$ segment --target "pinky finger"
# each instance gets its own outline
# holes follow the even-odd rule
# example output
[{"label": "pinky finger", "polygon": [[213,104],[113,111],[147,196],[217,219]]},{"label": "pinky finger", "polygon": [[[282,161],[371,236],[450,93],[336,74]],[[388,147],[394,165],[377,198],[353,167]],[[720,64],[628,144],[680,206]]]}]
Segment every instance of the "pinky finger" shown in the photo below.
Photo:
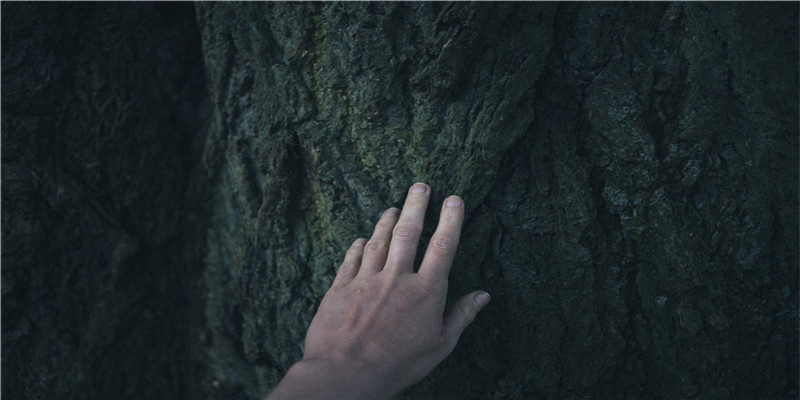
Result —
[{"label": "pinky finger", "polygon": [[366,242],[365,238],[360,238],[355,240],[351,246],[347,251],[343,263],[339,268],[333,284],[339,284],[348,282],[355,277],[359,270]]}]

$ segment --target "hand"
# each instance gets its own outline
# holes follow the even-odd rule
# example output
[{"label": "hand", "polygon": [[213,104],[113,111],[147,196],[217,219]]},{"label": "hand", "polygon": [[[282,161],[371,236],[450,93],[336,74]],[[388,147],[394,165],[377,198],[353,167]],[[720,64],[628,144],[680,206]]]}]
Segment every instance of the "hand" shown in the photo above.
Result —
[{"label": "hand", "polygon": [[402,211],[392,207],[385,211],[369,241],[357,239],[349,249],[332,285],[324,297],[307,333],[304,358],[293,366],[268,398],[326,399],[389,398],[401,389],[422,379],[453,350],[462,332],[489,301],[488,293],[477,291],[462,297],[445,309],[448,276],[458,243],[464,215],[464,203],[458,196],[451,196],[445,200],[437,229],[431,239],[418,272],[414,272],[414,260],[431,191],[427,184],[417,183],[411,187]]}]

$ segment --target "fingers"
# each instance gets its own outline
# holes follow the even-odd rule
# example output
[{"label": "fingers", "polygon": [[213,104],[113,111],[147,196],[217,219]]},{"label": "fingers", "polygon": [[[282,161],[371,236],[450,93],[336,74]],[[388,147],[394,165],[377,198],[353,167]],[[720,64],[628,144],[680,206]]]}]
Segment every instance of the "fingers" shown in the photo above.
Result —
[{"label": "fingers", "polygon": [[443,330],[446,336],[454,347],[465,328],[472,322],[479,311],[489,303],[491,298],[488,293],[481,291],[476,291],[462,297],[457,300],[448,307],[445,313]]},{"label": "fingers", "polygon": [[362,256],[366,240],[361,238],[355,240],[351,246],[347,251],[343,262],[338,270],[333,284],[348,282],[356,276],[359,270],[359,267],[362,261]]},{"label": "fingers", "polygon": [[407,272],[412,272],[414,260],[423,225],[425,213],[431,192],[430,188],[425,183],[416,183],[410,188],[400,216],[393,230],[385,270],[396,273]]},{"label": "fingers", "polygon": [[442,279],[446,281],[448,275],[458,246],[464,215],[464,203],[459,196],[451,196],[444,200],[441,212],[438,226],[427,246],[426,252],[420,267],[419,274],[428,275],[433,279]]},{"label": "fingers", "polygon": [[389,247],[392,236],[392,231],[397,221],[400,214],[400,210],[396,208],[391,208],[386,210],[379,221],[376,225],[372,236],[365,246],[363,258],[361,265],[360,273],[374,273],[382,270],[386,262]]}]

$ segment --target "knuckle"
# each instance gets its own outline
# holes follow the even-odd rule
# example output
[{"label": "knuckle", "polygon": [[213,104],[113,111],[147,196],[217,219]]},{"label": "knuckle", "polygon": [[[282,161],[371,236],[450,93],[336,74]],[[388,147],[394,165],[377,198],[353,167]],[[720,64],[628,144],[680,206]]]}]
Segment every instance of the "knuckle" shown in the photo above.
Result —
[{"label": "knuckle", "polygon": [[393,239],[404,241],[408,241],[417,240],[421,233],[421,229],[415,226],[407,225],[399,225],[394,228],[393,233]]},{"label": "knuckle", "polygon": [[400,210],[396,207],[392,207],[386,210],[385,210],[382,216],[381,220],[387,219],[392,220],[396,219],[399,215],[400,214]]},{"label": "knuckle", "polygon": [[473,307],[471,307],[463,302],[459,302],[458,305],[459,310],[467,317],[467,322],[472,322],[476,316],[476,312]]},{"label": "knuckle", "polygon": [[373,252],[382,250],[387,249],[388,245],[387,241],[379,239],[371,239],[366,243],[365,247],[365,251]]},{"label": "knuckle", "polygon": [[432,250],[438,255],[449,255],[453,253],[457,245],[456,241],[451,238],[442,236],[434,238],[431,242]]},{"label": "knuckle", "polygon": [[347,272],[353,268],[355,266],[351,263],[349,263],[345,262],[340,265],[337,271],[337,274],[343,274]]},{"label": "knuckle", "polygon": [[356,253],[359,252],[366,241],[366,239],[362,238],[357,238],[353,243],[348,250],[348,252]]},{"label": "knuckle", "polygon": [[348,260],[353,258],[357,256],[360,252],[360,248],[352,247],[348,249],[345,254],[345,259]]},{"label": "knuckle", "polygon": [[377,226],[383,229],[391,228],[395,223],[395,217],[389,216],[385,216],[379,220]]}]

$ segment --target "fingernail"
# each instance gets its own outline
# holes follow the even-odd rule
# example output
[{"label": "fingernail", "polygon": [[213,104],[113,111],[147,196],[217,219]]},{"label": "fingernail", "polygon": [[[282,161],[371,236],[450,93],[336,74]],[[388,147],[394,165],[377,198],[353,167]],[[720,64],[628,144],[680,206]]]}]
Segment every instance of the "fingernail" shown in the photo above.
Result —
[{"label": "fingernail", "polygon": [[357,239],[353,242],[352,246],[357,247],[361,247],[365,245],[366,243],[366,239],[360,238],[358,239]]},{"label": "fingernail", "polygon": [[462,203],[461,199],[459,197],[455,196],[450,196],[446,201],[446,205],[449,207],[459,207]]},{"label": "fingernail", "polygon": [[383,216],[396,216],[399,214],[399,210],[396,208],[391,208],[384,211]]},{"label": "fingernail", "polygon": [[490,302],[491,298],[489,294],[485,292],[481,292],[477,294],[476,294],[474,298],[476,302],[481,308],[484,307]]},{"label": "fingernail", "polygon": [[410,192],[415,193],[425,193],[427,190],[427,185],[423,183],[415,183],[411,188]]}]

